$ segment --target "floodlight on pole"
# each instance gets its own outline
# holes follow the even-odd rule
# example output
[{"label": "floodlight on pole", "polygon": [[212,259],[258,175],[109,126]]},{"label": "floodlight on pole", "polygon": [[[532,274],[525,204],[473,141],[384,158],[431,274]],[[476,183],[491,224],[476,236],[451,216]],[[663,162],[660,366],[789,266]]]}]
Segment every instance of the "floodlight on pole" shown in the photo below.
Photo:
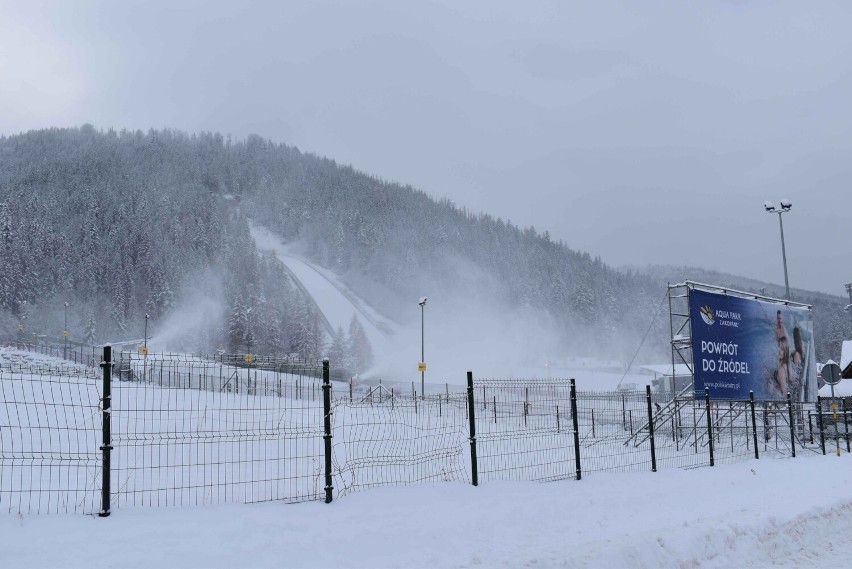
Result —
[{"label": "floodlight on pole", "polygon": [[419,367],[421,372],[421,399],[425,396],[425,339],[424,316],[425,306],[428,298],[424,296],[420,298],[418,305],[421,307],[421,359]]},{"label": "floodlight on pole", "polygon": [[783,198],[780,202],[780,207],[776,207],[773,202],[767,200],[764,204],[765,211],[768,213],[777,213],[779,217],[779,222],[781,238],[783,264],[785,283],[786,299],[790,301],[790,292],[787,267],[786,252],[784,237],[782,214],[790,211],[792,207],[791,201]]},{"label": "floodlight on pole", "polygon": [[847,292],[849,296],[849,304],[843,309],[845,310],[849,312],[850,312],[850,316],[852,316],[852,283],[846,283],[845,286]]}]

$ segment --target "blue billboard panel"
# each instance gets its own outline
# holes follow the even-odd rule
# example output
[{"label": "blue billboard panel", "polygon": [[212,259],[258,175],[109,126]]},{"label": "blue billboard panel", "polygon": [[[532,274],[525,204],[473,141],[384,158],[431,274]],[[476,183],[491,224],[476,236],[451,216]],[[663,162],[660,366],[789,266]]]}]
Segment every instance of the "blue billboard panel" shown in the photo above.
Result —
[{"label": "blue billboard panel", "polygon": [[747,399],[751,390],[757,399],[772,400],[786,399],[788,391],[796,401],[815,401],[817,388],[812,316],[810,308],[722,294],[693,288],[689,292],[689,303],[695,388],[696,397],[703,397],[705,388],[709,388],[711,397],[721,399]]}]

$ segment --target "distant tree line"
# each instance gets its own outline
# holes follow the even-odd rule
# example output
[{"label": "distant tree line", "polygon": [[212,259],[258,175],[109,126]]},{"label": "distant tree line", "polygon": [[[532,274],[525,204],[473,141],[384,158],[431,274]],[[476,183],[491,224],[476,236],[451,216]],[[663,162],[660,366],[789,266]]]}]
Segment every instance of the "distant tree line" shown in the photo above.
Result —
[{"label": "distant tree line", "polygon": [[[181,349],[311,355],[330,353],[359,369],[370,364],[369,343],[357,324],[326,337],[310,299],[305,299],[275,258],[258,252],[251,238],[246,215],[274,230],[287,241],[301,241],[312,260],[338,273],[354,287],[367,279],[400,297],[419,297],[418,284],[427,279],[450,291],[463,276],[464,267],[474,267],[498,284],[496,302],[547,310],[557,322],[571,348],[607,346],[624,336],[642,338],[665,296],[665,281],[656,273],[619,271],[540,232],[486,214],[471,212],[407,186],[387,182],[326,159],[254,136],[238,142],[214,133],[187,134],[169,130],[99,132],[87,125],[76,129],[48,129],[0,139],[0,330],[7,338],[34,330],[62,330],[63,303],[67,301],[71,336],[91,342],[141,337],[145,314],[149,314],[154,330],[194,294],[218,298],[218,309],[206,309]],[[819,357],[824,357],[851,328],[835,317],[834,299],[814,300]],[[654,320],[650,343],[665,354],[669,322],[664,316]]]}]

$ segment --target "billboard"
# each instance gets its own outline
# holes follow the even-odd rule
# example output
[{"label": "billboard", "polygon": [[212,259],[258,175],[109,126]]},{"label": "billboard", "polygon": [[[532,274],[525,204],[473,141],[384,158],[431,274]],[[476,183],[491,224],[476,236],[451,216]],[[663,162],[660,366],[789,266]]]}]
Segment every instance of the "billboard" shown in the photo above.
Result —
[{"label": "billboard", "polygon": [[689,313],[691,330],[695,391],[697,397],[703,396],[705,388],[709,388],[711,397],[722,399],[747,399],[752,390],[756,399],[773,400],[785,399],[788,391],[796,401],[816,401],[817,385],[812,314],[808,307],[734,296],[692,288],[689,292]]}]

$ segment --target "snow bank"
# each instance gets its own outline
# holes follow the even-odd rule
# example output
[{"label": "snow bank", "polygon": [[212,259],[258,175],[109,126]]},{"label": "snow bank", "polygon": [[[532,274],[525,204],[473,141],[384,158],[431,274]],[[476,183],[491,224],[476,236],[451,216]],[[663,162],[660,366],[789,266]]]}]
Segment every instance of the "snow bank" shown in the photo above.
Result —
[{"label": "snow bank", "polygon": [[0,541],[4,566],[13,567],[319,567],[625,567],[817,567],[846,567],[852,549],[847,537],[852,526],[852,457],[806,455],[795,459],[757,461],[688,471],[670,470],[655,473],[599,474],[576,481],[545,483],[492,483],[478,487],[452,483],[374,490],[351,495],[327,505],[320,503],[289,505],[273,502],[264,504],[162,509],[118,509],[107,519],[78,516],[0,516]]}]

